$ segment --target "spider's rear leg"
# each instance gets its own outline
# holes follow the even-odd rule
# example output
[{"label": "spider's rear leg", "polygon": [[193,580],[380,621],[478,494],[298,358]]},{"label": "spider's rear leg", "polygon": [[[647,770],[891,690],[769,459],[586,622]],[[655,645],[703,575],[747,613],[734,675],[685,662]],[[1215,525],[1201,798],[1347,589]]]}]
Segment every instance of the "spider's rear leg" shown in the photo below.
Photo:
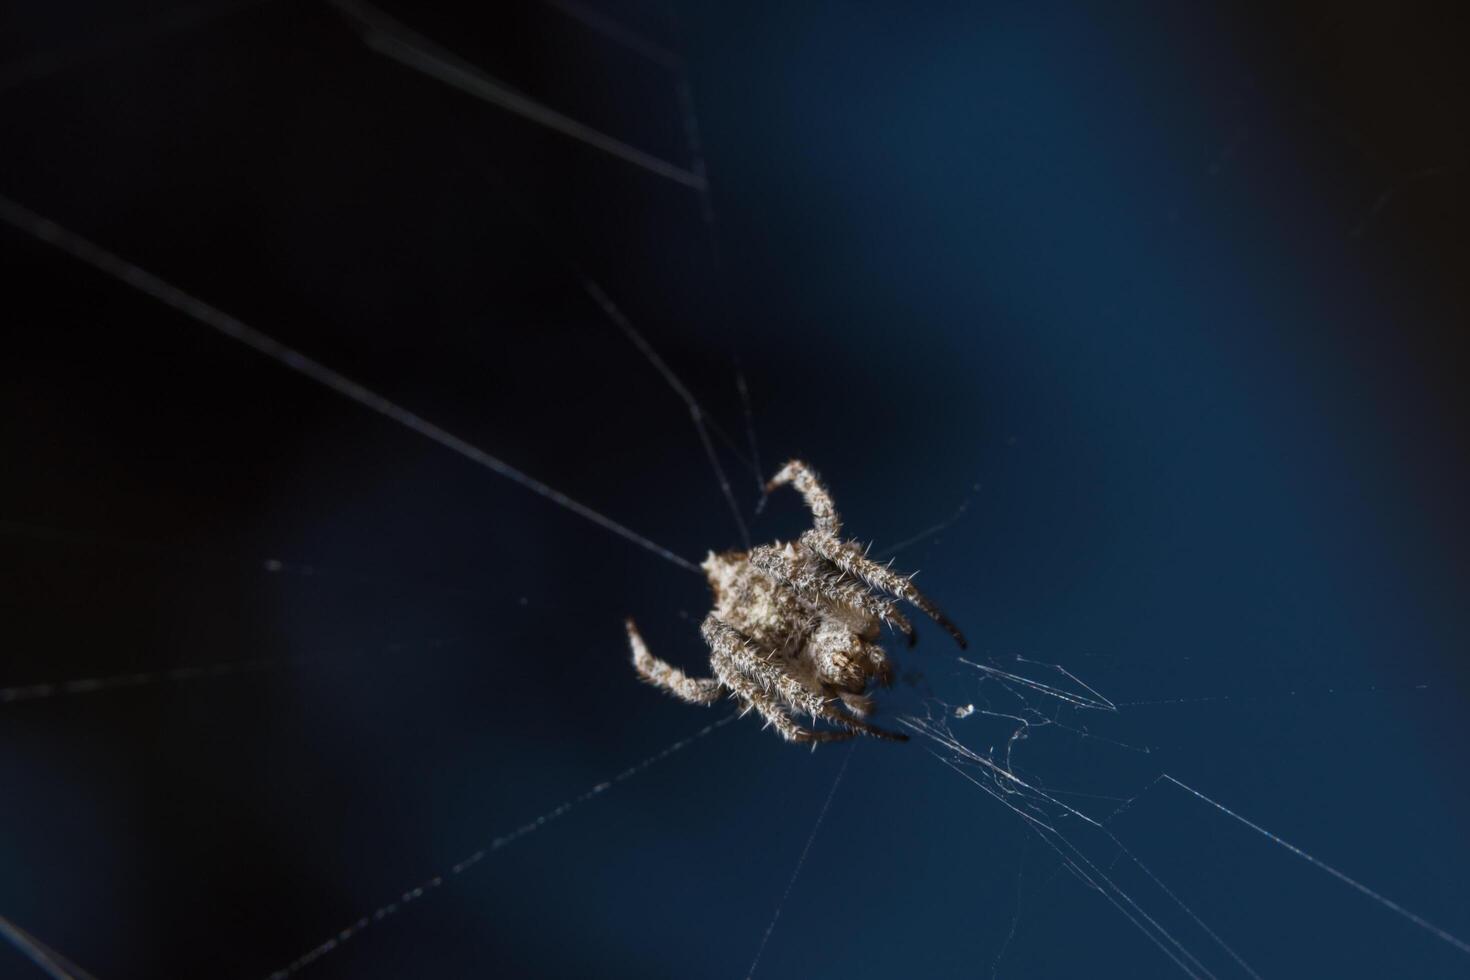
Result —
[{"label": "spider's rear leg", "polygon": [[712,704],[719,698],[720,682],[713,678],[691,678],[680,670],[652,655],[646,645],[633,620],[629,618],[625,622],[634,667],[643,680],[687,702],[707,706]]},{"label": "spider's rear leg", "polygon": [[820,730],[808,731],[796,741],[815,745],[819,743],[845,741],[856,737],[858,733],[847,729],[840,730]]},{"label": "spider's rear leg", "polygon": [[856,543],[844,541],[816,530],[803,533],[800,540],[804,546],[870,587],[898,597],[918,608],[948,632],[962,649],[967,648],[967,641],[957,626],[944,615],[934,603],[920,592],[910,579],[867,557]]}]

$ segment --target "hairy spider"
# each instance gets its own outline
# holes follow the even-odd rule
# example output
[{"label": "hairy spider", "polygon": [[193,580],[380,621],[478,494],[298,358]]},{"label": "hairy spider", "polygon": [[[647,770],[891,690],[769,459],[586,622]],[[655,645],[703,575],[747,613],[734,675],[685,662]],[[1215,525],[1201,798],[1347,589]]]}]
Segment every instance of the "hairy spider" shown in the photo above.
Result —
[{"label": "hairy spider", "polygon": [[[905,634],[911,647],[917,639],[913,627],[888,595],[908,601],[946,629],[963,649],[967,644],[961,632],[904,576],[869,558],[857,542],[840,538],[841,524],[829,492],[812,469],[802,461],[792,459],[768,483],[767,491],[789,484],[802,494],[815,522],[795,543],[778,541],[749,550],[710,553],[702,565],[713,591],[714,607],[700,628],[711,651],[712,678],[694,678],[651,654],[631,618],[626,623],[634,668],[645,681],[691,703],[710,706],[726,691],[749,710],[758,711],[787,741],[813,742],[849,739],[860,733],[903,742],[908,736],[879,729],[866,720],[876,705],[864,691],[872,679],[889,686],[893,676],[884,650],[876,643],[882,622]],[[828,721],[838,729],[808,730],[797,725],[794,714]]]}]

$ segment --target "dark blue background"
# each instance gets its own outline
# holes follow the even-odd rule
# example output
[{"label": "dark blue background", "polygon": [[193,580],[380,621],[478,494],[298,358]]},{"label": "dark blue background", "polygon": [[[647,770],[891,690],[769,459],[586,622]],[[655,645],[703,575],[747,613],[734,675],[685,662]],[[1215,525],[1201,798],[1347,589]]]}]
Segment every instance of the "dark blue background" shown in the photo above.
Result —
[{"label": "dark blue background", "polygon": [[[368,51],[340,17],[321,5],[260,4],[167,30],[167,4],[72,4],[10,10],[0,64],[0,190],[692,559],[738,540],[683,405],[578,289],[569,262],[598,279],[745,452],[735,365],[747,380],[764,471],[797,454],[823,471],[853,533],[886,547],[967,508],[960,520],[898,556],[972,637],[972,658],[1050,681],[1057,663],[1124,707],[1112,715],[1063,712],[1016,747],[1018,771],[1099,820],[1142,793],[1108,828],[1262,976],[1459,976],[1470,958],[1167,782],[1167,772],[1448,931],[1470,937],[1466,695],[1465,158],[1463,39],[1430,10],[1326,5],[1260,13],[1192,5],[693,5],[598,5],[686,63],[713,186],[713,236],[695,194],[450,90]],[[697,669],[707,592],[696,579],[8,228],[0,228],[5,284],[0,687],[269,657],[261,671],[0,705],[0,913],[100,977],[263,976],[414,885],[717,719],[634,682],[620,622],[634,614],[656,653]],[[795,750],[749,720],[727,726],[557,817],[314,964],[302,976],[745,976],[788,883],[791,891],[760,960],[759,976],[1170,976],[1177,968],[1007,809],[913,743]],[[396,15],[510,85],[649,152],[691,166],[672,73],[544,4],[467,11],[403,5]],[[1058,827],[1217,976],[1242,973],[1108,838],[1072,819]],[[886,716],[996,694],[928,628]],[[753,526],[758,539],[797,534],[806,520],[794,499],[777,498]],[[977,714],[952,727],[976,752],[1002,746],[1014,726]],[[796,881],[791,875],[842,765],[848,768]],[[721,448],[748,517],[756,475]],[[40,975],[0,948],[0,976]]]}]

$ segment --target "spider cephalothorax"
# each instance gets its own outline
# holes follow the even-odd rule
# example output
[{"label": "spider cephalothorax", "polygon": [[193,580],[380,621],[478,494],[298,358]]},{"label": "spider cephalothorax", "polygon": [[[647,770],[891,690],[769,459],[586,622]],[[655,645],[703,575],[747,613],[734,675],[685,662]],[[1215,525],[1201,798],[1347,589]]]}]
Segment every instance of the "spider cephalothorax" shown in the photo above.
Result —
[{"label": "spider cephalothorax", "polygon": [[[958,629],[907,578],[868,558],[861,544],[840,538],[841,524],[827,489],[807,464],[793,459],[768,483],[768,491],[790,483],[801,493],[814,517],[814,526],[793,543],[779,541],[750,550],[710,553],[702,566],[713,589],[714,607],[700,629],[711,650],[712,678],[692,678],[650,653],[631,619],[626,623],[634,665],[643,679],[688,702],[710,706],[725,692],[761,715],[787,740],[805,742],[841,740],[861,733],[901,741],[907,736],[885,731],[865,721],[875,707],[865,690],[873,679],[887,687],[893,677],[885,652],[877,643],[882,622],[904,634],[912,646],[916,638],[912,624],[900,613],[892,596],[908,601],[946,629],[963,649],[966,641]],[[797,725],[794,714],[832,722],[837,730],[808,730]]]}]

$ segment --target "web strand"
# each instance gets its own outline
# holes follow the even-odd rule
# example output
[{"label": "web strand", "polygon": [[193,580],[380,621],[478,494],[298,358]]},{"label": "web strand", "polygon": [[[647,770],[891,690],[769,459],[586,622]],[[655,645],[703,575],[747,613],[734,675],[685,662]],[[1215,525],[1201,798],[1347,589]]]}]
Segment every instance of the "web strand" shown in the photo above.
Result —
[{"label": "web strand", "polygon": [[0,915],[0,934],[36,965],[55,980],[96,980],[93,976],[74,964],[4,917]]},{"label": "web strand", "polygon": [[452,866],[447,874],[437,874],[404,891],[398,898],[359,918],[284,967],[270,974],[267,980],[285,980],[337,949],[366,929],[387,919],[407,905],[419,901],[483,861],[492,854],[538,831],[579,806],[603,795],[610,789],[634,777],[740,717],[739,712],[734,712],[631,766],[506,834],[492,840],[489,844]]},{"label": "web strand", "polygon": [[[1050,791],[1016,776],[1008,765],[1002,765],[960,743],[943,723],[911,716],[900,720],[909,728],[935,741],[952,755],[936,757],[1024,819],[1063,859],[1062,866],[1102,893],[1157,944],[1186,974],[1210,976],[1208,969],[1090,861],[1061,833],[1053,816],[1075,817],[1096,828],[1248,975],[1258,979],[1260,974],[1106,826],[1162,782],[1171,783],[1321,870],[1461,952],[1470,953],[1469,943],[1167,773],[1162,773],[1100,823],[1060,801]],[[1076,708],[1114,712],[1131,704],[1174,703],[1180,702],[1114,702],[1059,665],[1050,665],[1087,693],[1083,696],[979,664],[969,664],[984,671],[1018,696],[1022,688]],[[1038,801],[1046,803],[1050,809],[1038,807]],[[1015,717],[986,711],[998,717]],[[1036,664],[1021,657],[1019,662]]]},{"label": "web strand", "polygon": [[812,846],[819,832],[858,743],[854,742],[845,755],[791,875],[762,938],[748,971],[746,980],[752,980],[765,950],[783,911],[785,905],[799,877]]},{"label": "web strand", "polygon": [[[1020,675],[959,657],[958,662],[965,664],[986,674],[1033,690],[1062,702],[1081,709],[1116,712],[1117,708],[1112,702],[1079,680],[1069,672],[1055,665],[1050,665],[1088,691],[1092,697],[1072,693]],[[1037,662],[1021,660],[1031,664]]]},{"label": "web strand", "polygon": [[914,545],[935,537],[957,524],[965,517],[974,494],[979,491],[979,484],[972,486],[972,493],[965,497],[954,512],[946,519],[912,535],[890,546],[874,556],[876,560],[890,559]]},{"label": "web strand", "polygon": [[748,528],[735,497],[728,477],[713,443],[712,433],[717,436],[743,464],[751,466],[758,484],[764,486],[759,465],[741,457],[731,438],[705,410],[694,394],[633,323],[596,279],[586,273],[532,212],[524,206],[503,177],[491,171],[493,180],[505,203],[539,239],[547,250],[568,269],[584,293],[597,307],[608,322],[615,326],[683,403],[688,411],[711,471],[735,523],[742,542],[748,551],[751,545]]},{"label": "web strand", "polygon": [[398,22],[381,10],[360,0],[326,0],[329,4],[359,28],[364,43],[375,52],[469,95],[633,165],[647,172],[696,190],[703,186],[703,180],[696,174],[597,130],[544,105],[490,76]]},{"label": "web strand", "polygon": [[[959,742],[945,729],[926,720],[910,716],[900,719],[901,723],[949,750],[953,758],[931,751],[936,758],[1020,817],[1033,832],[1058,854],[1065,866],[1112,905],[1187,975],[1193,977],[1214,977],[1197,956],[1186,947],[1054,825],[1036,805],[1037,800],[1051,804],[1056,815],[1079,819],[1085,824],[1104,830],[1098,822]],[[967,766],[977,768],[989,778],[988,782],[977,777]]]},{"label": "web strand", "polygon": [[13,226],[182,313],[201,324],[260,353],[291,370],[435,442],[687,571],[700,574],[699,566],[523,472],[371,390],[78,235],[6,197],[0,195],[0,219]]},{"label": "web strand", "polygon": [[[279,667],[303,665],[324,660],[320,655],[293,657],[270,657],[181,666],[164,669],[5,687],[0,689],[0,707],[19,703],[123,690],[155,685],[234,677],[267,671]],[[394,641],[381,648],[395,654],[408,649],[419,651],[435,650],[457,643],[453,637],[405,643]]]},{"label": "web strand", "polygon": [[758,515],[763,510],[768,494],[760,454],[750,394],[743,371],[739,367],[737,361],[736,384],[741,404],[751,462],[757,485],[757,502],[755,510]]},{"label": "web strand", "polygon": [[[580,125],[504,86],[362,0],[328,0],[338,10],[364,29],[363,39],[370,47],[443,83],[535,120],[628,160],[630,152],[638,157],[631,162],[656,170],[673,167]],[[598,282],[584,272],[556,243],[539,221],[507,193],[511,206],[575,274],[580,286],[609,321],[617,327],[687,407],[705,454],[746,550],[752,546],[749,531],[711,437],[712,422],[696,398]],[[703,200],[706,196],[702,159],[696,151],[694,180]],[[690,133],[689,138],[697,148],[697,137]],[[720,432],[727,445],[731,441]],[[757,482],[762,478],[757,466]],[[622,149],[610,149],[608,143]]]},{"label": "web strand", "polygon": [[603,13],[573,0],[540,0],[545,5],[556,10],[616,44],[668,70],[679,70],[682,66],[681,60],[676,54],[648,39]]},{"label": "web strand", "polygon": [[617,328],[684,404],[688,411],[713,474],[747,549],[750,545],[748,530],[710,435],[716,435],[740,462],[750,468],[759,486],[764,487],[764,479],[758,462],[742,457],[733,440],[703,407],[688,387],[598,282],[588,274],[544,225],[521,201],[503,177],[491,170],[492,181],[500,192],[504,203],[536,235],[547,250],[568,269],[583,291],[610,323]]},{"label": "web strand", "polygon": [[1213,974],[1172,935],[1150,916],[1124,891],[1052,825],[1016,805],[991,786],[977,779],[955,762],[931,751],[935,757],[1019,816],[1033,832],[1058,854],[1064,865],[1084,884],[1095,891],[1111,904],[1188,976],[1213,978]]},{"label": "web strand", "polygon": [[735,522],[746,551],[751,548],[750,535],[728,479],[711,439],[703,409],[690,391],[598,284],[587,276],[581,276],[582,287],[604,313],[610,321],[620,328],[626,337],[683,401],[689,411],[703,448],[724,498]]},{"label": "web strand", "polygon": [[[692,170],[701,181],[698,191],[701,218],[704,226],[717,288],[720,292],[719,315],[723,320],[728,334],[730,312],[734,307],[719,239],[718,226],[700,130],[693,88],[685,65],[681,59],[672,68],[675,74],[675,93],[680,112],[681,126]],[[750,459],[749,466],[754,476],[757,488],[756,516],[763,511],[767,499],[766,476],[761,463],[749,390],[737,354],[734,361],[737,390],[740,397]],[[677,20],[677,14],[672,9],[669,15]]]},{"label": "web strand", "polygon": [[1393,912],[1462,952],[1470,954],[1470,944],[1420,916],[1323,861],[1182,782],[1165,772],[1160,778],[1177,786],[1330,875]]},{"label": "web strand", "polygon": [[[961,743],[943,724],[912,716],[899,719],[905,726],[937,743],[950,753],[949,757],[931,751],[935,757],[1023,819],[1030,828],[1059,855],[1063,866],[1104,897],[1187,975],[1209,977],[1214,975],[1204,963],[1082,851],[1080,847],[1060,831],[1057,818],[1076,819],[1100,832],[1214,943],[1248,975],[1259,980],[1260,974],[1220,935],[1105,825],[1161,780],[1163,775],[1100,822],[1056,798],[1056,793],[1015,775],[1013,771]],[[1097,697],[1096,710],[1113,703],[1058,665],[1052,665]],[[1072,696],[1043,684],[1035,691],[1067,704]],[[1043,803],[1050,808],[1049,812],[1039,806]]]},{"label": "web strand", "polygon": [[166,683],[215,678],[262,671],[292,661],[285,658],[261,658],[194,666],[186,666],[157,671],[149,671],[0,688],[0,706],[52,698],[87,694]]}]

